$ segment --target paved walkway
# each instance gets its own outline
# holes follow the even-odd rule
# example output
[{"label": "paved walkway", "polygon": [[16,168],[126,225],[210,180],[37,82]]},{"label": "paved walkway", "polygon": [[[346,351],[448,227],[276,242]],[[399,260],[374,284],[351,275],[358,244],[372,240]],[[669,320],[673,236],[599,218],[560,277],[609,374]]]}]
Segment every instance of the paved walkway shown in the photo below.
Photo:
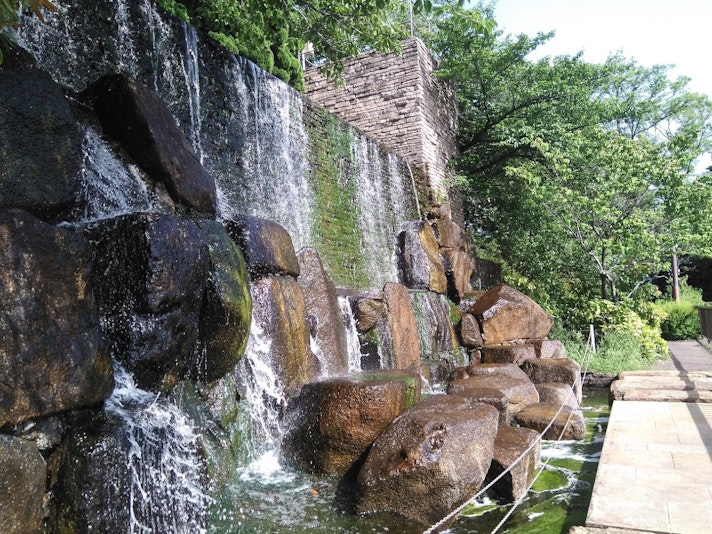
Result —
[{"label": "paved walkway", "polygon": [[[709,534],[712,530],[712,404],[702,402],[699,398],[686,398],[687,402],[638,401],[616,400],[613,405],[591,499],[585,528],[575,532],[632,532],[694,534]],[[654,378],[661,381],[661,389],[674,388],[666,379],[676,383],[685,382],[688,376],[708,375],[702,371],[712,371],[712,354],[697,342],[670,342],[671,359],[662,366],[660,374]]]}]

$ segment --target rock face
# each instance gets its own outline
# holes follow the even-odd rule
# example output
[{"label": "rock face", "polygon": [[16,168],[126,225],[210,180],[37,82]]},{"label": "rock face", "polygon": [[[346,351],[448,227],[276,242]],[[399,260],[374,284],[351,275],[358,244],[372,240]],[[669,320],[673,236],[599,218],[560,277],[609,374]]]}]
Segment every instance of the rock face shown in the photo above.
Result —
[{"label": "rock face", "polygon": [[255,307],[254,318],[260,328],[271,341],[269,358],[287,397],[296,396],[304,384],[314,381],[319,372],[319,364],[315,356],[311,351],[309,339],[310,332],[303,292],[295,280],[291,277],[271,276],[253,282],[252,291]]},{"label": "rock face", "polygon": [[480,330],[480,325],[474,316],[470,314],[463,314],[460,323],[460,337],[463,345],[469,348],[479,348],[484,345],[484,341],[482,337],[482,333]]},{"label": "rock face", "polygon": [[343,375],[348,372],[348,352],[346,334],[344,327],[335,287],[325,270],[316,250],[312,248],[305,248],[300,250],[297,256],[299,262],[300,272],[297,282],[303,291],[306,308],[312,329],[312,334],[323,355],[322,370],[330,376]]},{"label": "rock face", "polygon": [[210,277],[211,263],[208,243],[204,234],[195,223],[167,215],[151,214],[132,214],[99,223],[90,233],[95,241],[96,275],[105,334],[111,342],[116,355],[128,369],[134,372],[141,387],[152,389],[169,387],[194,369],[199,353],[199,322],[206,282]]},{"label": "rock face", "polygon": [[[506,426],[499,426],[495,442],[494,457],[486,480],[487,484],[492,481],[505,471],[509,469],[508,473],[501,477],[493,486],[493,490],[503,498],[509,501],[515,501],[526,495],[529,486],[533,480],[540,463],[541,451],[541,440],[538,432],[534,429]],[[518,458],[523,454],[522,460]]]},{"label": "rock face", "polygon": [[387,368],[398,369],[418,369],[420,365],[420,359],[417,323],[408,291],[404,286],[394,283],[387,283],[384,288],[384,298],[386,313],[379,323],[378,327],[383,339],[385,352],[389,360]]},{"label": "rock face", "polygon": [[44,223],[24,211],[11,209],[0,213],[0,339],[0,426],[63,411],[99,403],[109,396],[113,388],[113,373],[108,347],[102,338],[97,305],[90,275],[89,242],[80,234]]},{"label": "rock face", "polygon": [[216,184],[201,164],[188,141],[164,103],[155,92],[149,90],[122,74],[104,76],[88,88],[85,96],[93,102],[95,111],[106,133],[121,143],[133,159],[155,180],[165,184],[172,198],[183,205],[208,215],[214,215],[216,207]]},{"label": "rock face", "polygon": [[401,274],[404,285],[410,289],[421,289],[443,294],[447,293],[447,280],[435,237],[430,225],[421,221],[406,223],[404,230],[398,235],[399,246]]},{"label": "rock face", "polygon": [[461,503],[472,497],[484,480],[493,455],[498,416],[497,410],[490,405],[473,403],[463,396],[438,395],[421,402],[397,417],[375,442],[357,478],[358,495],[357,508],[362,512],[389,510],[425,525],[430,525],[440,520]]},{"label": "rock face", "polygon": [[43,505],[45,490],[46,468],[45,461],[35,446],[31,443],[22,439],[0,434],[0,497],[0,531],[4,534],[38,534],[42,531]]},{"label": "rock face", "polygon": [[486,345],[497,345],[520,339],[535,339],[547,337],[553,323],[553,318],[531,299],[513,288],[502,284],[484,293],[470,308],[467,312],[477,317],[481,325]]},{"label": "rock face", "polygon": [[207,241],[210,261],[210,274],[207,280],[204,300],[201,311],[199,327],[201,342],[203,348],[201,357],[197,361],[195,376],[204,381],[213,381],[228,373],[235,367],[246,348],[251,320],[252,302],[249,288],[246,264],[239,249],[230,238],[222,225],[213,221],[204,220],[197,222]]},{"label": "rock face", "polygon": [[[414,375],[391,378],[386,373],[370,379],[338,378],[307,384],[301,390],[294,412],[286,418],[294,422],[283,442],[283,449],[290,458],[301,467],[317,473],[343,475],[357,465],[374,441],[396,416],[419,400],[420,377]],[[408,398],[409,386],[417,388],[418,398]]]},{"label": "rock face", "polygon": [[77,178],[82,165],[81,134],[77,121],[61,88],[53,82],[48,74],[37,67],[34,60],[25,52],[13,47],[5,52],[0,77],[0,209],[14,207],[23,209],[46,221],[54,223],[64,220],[71,220],[71,213],[80,191],[81,183]]},{"label": "rock face", "polygon": [[299,276],[300,268],[291,237],[284,227],[272,221],[250,216],[242,215],[234,217],[226,222],[226,226],[231,237],[242,251],[252,278],[256,279],[271,274],[280,275]]}]

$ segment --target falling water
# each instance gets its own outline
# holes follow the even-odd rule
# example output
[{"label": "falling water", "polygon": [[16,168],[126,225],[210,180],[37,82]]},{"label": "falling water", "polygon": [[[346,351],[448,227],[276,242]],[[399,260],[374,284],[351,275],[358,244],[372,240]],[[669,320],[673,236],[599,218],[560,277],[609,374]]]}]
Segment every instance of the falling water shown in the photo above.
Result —
[{"label": "falling water", "polygon": [[352,308],[347,297],[339,296],[338,300],[343,319],[347,339],[348,361],[348,368],[350,373],[361,371],[361,357],[362,359],[361,347],[356,326],[356,320],[354,316]]},{"label": "falling water", "polygon": [[205,464],[200,452],[201,448],[197,436],[185,415],[174,405],[152,393],[137,388],[130,374],[117,364],[115,370],[116,388],[104,407],[107,413],[117,417],[121,422],[129,443],[125,465],[115,469],[126,469],[130,476],[129,501],[130,533],[153,532],[169,532],[191,534],[205,531],[206,517],[209,500],[204,491]]},{"label": "falling water", "polygon": [[77,221],[91,221],[128,213],[151,210],[151,202],[145,181],[140,170],[134,165],[129,165],[118,159],[111,149],[94,128],[88,126],[85,130],[82,149],[83,153],[83,162],[81,170],[81,197],[78,202],[82,210],[74,215]]},{"label": "falling water", "polygon": [[198,56],[198,38],[196,29],[192,26],[184,22],[183,27],[185,38],[184,74],[186,86],[189,92],[190,122],[190,127],[188,136],[201,163],[204,163],[204,157],[201,140],[202,123],[200,97],[200,86]]}]

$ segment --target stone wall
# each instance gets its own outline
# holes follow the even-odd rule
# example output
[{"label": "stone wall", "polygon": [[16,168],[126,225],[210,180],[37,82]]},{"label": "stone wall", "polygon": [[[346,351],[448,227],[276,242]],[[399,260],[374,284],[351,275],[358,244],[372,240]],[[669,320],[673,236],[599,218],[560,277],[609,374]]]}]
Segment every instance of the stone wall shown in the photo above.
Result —
[{"label": "stone wall", "polygon": [[434,78],[431,73],[438,68],[430,53],[418,38],[403,41],[402,52],[385,55],[373,51],[346,61],[343,86],[327,80],[313,67],[305,72],[307,94],[311,99],[346,121],[373,137],[420,169],[424,175],[427,188],[433,191],[431,201],[442,202],[448,199],[447,180],[447,163],[456,153],[457,112],[454,90],[450,85]]}]

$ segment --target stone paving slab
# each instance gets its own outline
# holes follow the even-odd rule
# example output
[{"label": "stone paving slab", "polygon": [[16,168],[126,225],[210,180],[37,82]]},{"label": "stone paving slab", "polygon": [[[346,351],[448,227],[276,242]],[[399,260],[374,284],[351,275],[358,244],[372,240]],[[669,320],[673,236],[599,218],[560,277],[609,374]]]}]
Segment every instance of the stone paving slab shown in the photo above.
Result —
[{"label": "stone paving slab", "polygon": [[594,486],[586,524],[592,534],[598,529],[607,532],[623,531],[688,534],[709,534],[712,530],[712,405],[679,402],[615,401],[613,405]]}]

